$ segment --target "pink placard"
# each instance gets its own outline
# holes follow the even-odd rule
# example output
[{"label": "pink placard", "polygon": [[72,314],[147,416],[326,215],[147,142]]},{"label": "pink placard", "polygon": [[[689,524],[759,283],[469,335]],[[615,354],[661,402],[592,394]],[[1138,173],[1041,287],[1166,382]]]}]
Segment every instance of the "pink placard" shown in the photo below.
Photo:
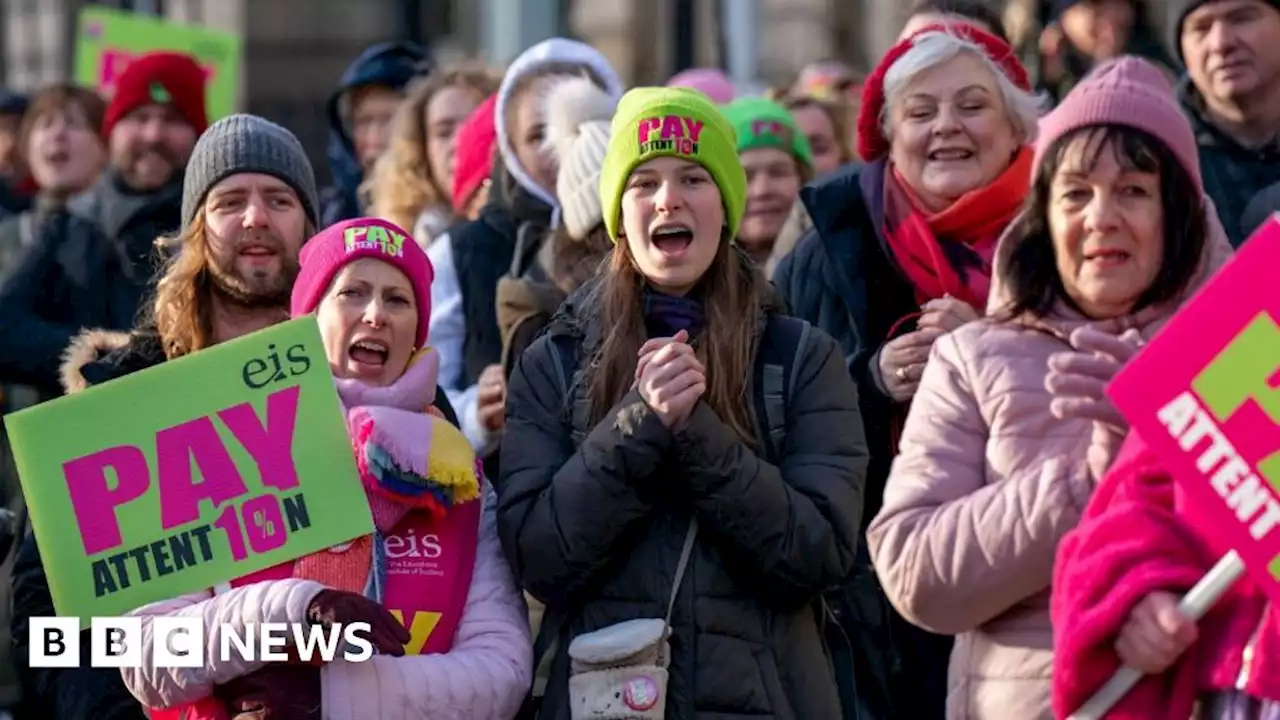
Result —
[{"label": "pink placard", "polygon": [[1280,224],[1274,217],[1251,237],[1237,255],[1210,282],[1113,381],[1107,392],[1134,427],[1158,454],[1189,497],[1195,523],[1222,553],[1235,548],[1252,576],[1274,601],[1280,602],[1280,372]]},{"label": "pink placard", "polygon": [[[98,86],[107,96],[111,95],[114,91],[116,81],[128,66],[139,55],[130,51],[114,48],[110,48],[103,51],[101,56]],[[206,63],[201,65],[204,71],[206,83],[212,83],[214,79],[216,68],[213,64]]]}]

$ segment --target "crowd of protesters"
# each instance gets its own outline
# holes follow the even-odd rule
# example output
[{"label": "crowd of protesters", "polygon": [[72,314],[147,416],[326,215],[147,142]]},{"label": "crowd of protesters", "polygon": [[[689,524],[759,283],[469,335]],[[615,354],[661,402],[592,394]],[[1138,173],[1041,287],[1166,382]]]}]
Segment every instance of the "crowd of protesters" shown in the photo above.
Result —
[{"label": "crowd of protesters", "polygon": [[[316,316],[374,519],[375,533],[208,590],[137,608],[146,634],[158,616],[200,617],[209,627],[263,622],[370,623],[376,654],[370,663],[226,662],[211,648],[201,668],[124,668],[30,666],[29,624],[56,611],[7,440],[0,436],[0,551],[7,552],[0,705],[20,720],[546,718],[1029,720],[1069,716],[1123,663],[1147,674],[1109,718],[1280,719],[1280,631],[1261,592],[1244,583],[1199,625],[1179,615],[1178,598],[1214,564],[1165,468],[1107,400],[1103,387],[1280,205],[1280,4],[1271,0],[1176,0],[1165,43],[1139,0],[1052,0],[1034,40],[1012,39],[1002,17],[977,0],[921,0],[892,48],[864,73],[838,62],[816,63],[764,97],[743,96],[719,69],[687,69],[661,87],[627,87],[600,51],[562,37],[533,45],[502,70],[471,62],[441,67],[416,44],[380,43],[353,61],[328,103],[330,188],[323,188],[292,131],[247,113],[210,121],[201,67],[183,53],[147,53],[128,66],[109,99],[70,83],[0,97],[0,409],[7,413],[102,384],[302,315]],[[383,545],[430,532],[461,559],[427,578]],[[426,639],[411,638],[409,618],[426,611],[439,617]],[[346,243],[353,232],[411,239],[404,243]]]}]

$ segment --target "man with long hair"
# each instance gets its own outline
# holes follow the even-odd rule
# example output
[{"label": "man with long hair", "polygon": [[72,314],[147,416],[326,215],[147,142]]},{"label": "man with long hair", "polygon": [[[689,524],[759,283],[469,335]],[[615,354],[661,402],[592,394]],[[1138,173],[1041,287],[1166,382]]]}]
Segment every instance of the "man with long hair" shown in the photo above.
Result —
[{"label": "man with long hair", "polygon": [[[291,288],[298,271],[298,251],[316,227],[318,202],[313,170],[298,140],[289,130],[252,115],[233,115],[213,124],[197,141],[183,179],[180,234],[172,241],[175,252],[158,282],[151,309],[141,327],[128,334],[91,330],[79,335],[68,350],[60,374],[66,393],[74,392],[262,329],[287,319]],[[21,717],[56,718],[60,720],[143,720],[146,714],[123,684],[118,670],[88,667],[83,659],[80,667],[62,669],[26,668],[29,618],[56,614],[34,537],[28,534],[15,562],[13,635],[23,692]]]}]

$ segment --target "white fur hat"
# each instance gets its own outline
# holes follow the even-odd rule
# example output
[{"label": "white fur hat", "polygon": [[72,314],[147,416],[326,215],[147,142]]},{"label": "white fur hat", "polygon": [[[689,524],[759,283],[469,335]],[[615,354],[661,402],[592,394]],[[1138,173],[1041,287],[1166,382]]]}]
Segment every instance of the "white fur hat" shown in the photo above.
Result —
[{"label": "white fur hat", "polygon": [[610,139],[610,124],[618,98],[599,88],[590,79],[573,77],[556,84],[546,95],[546,143],[555,153],[559,166],[556,191],[560,206],[560,219],[571,238],[582,239],[603,220],[599,189],[600,174]]}]

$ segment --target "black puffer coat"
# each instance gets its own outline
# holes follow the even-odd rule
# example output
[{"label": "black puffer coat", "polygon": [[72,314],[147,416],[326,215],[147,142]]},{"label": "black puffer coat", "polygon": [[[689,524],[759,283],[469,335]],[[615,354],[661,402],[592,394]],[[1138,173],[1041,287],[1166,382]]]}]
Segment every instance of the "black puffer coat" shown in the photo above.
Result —
[{"label": "black puffer coat", "polygon": [[[554,361],[557,343],[593,348],[603,329],[593,314],[600,303],[590,301],[594,280],[570,296],[545,333],[521,357],[509,382],[507,429],[502,448],[498,519],[503,546],[525,589],[548,606],[548,617],[563,617],[541,717],[567,720],[568,644],[573,637],[628,619],[664,617],[688,524],[696,515],[700,528],[673,615],[672,659],[666,717],[672,719],[774,718],[804,720],[840,717],[837,688],[822,637],[821,591],[843,582],[854,566],[867,455],[856,391],[835,341],[815,328],[795,363],[780,464],[768,463],[741,441],[705,402],[698,405],[682,430],[670,432],[633,389],[575,448]],[[768,303],[759,342],[767,344],[781,321]]]}]

